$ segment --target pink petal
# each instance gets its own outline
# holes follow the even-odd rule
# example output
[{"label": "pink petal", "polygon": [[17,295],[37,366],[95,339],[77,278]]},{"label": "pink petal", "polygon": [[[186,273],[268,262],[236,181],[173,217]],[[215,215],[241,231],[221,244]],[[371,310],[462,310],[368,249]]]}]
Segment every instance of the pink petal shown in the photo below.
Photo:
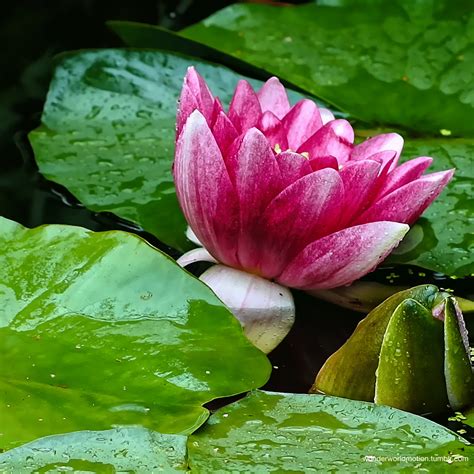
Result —
[{"label": "pink petal", "polygon": [[276,159],[281,173],[282,181],[282,187],[284,188],[290,185],[299,179],[313,171],[307,158],[297,153],[289,151],[285,151],[276,155]]},{"label": "pink petal", "polygon": [[173,170],[177,194],[178,198],[187,221],[195,233],[198,239],[217,260],[233,265],[237,265],[235,236],[239,229],[238,204],[236,193],[230,179],[219,148],[203,115],[197,109],[189,116],[177,141],[175,159]]},{"label": "pink petal", "polygon": [[389,173],[386,177],[382,186],[377,194],[377,198],[380,198],[401,187],[406,184],[419,178],[430,165],[432,163],[433,159],[429,157],[418,157],[402,164]]},{"label": "pink petal", "polygon": [[286,131],[282,125],[282,123],[279,118],[270,111],[266,111],[261,117],[258,126],[259,129],[263,132],[270,144],[274,148],[277,144],[281,150],[285,150],[288,148],[288,144],[286,135]]},{"label": "pink petal", "polygon": [[179,102],[179,106],[177,116],[177,138],[181,133],[182,129],[187,119],[194,110],[198,109],[210,124],[214,105],[214,99],[205,81],[197,72],[193,66],[188,68],[184,81]]},{"label": "pink petal", "polygon": [[368,207],[377,183],[377,179],[381,165],[375,161],[369,160],[349,162],[341,169],[340,174],[344,187],[344,202],[342,206],[343,210],[343,214],[339,225],[344,226],[350,222],[353,217],[360,214],[364,206]]},{"label": "pink petal", "polygon": [[315,103],[311,100],[303,99],[293,106],[287,114],[282,120],[284,126],[286,130],[289,148],[296,151],[302,143],[303,143],[322,126],[322,120],[318,109]]},{"label": "pink petal", "polygon": [[319,108],[319,113],[320,111],[321,118],[323,125],[333,120],[335,120],[335,118],[333,114],[329,109],[323,108]]},{"label": "pink petal", "polygon": [[322,238],[313,242],[303,249],[276,280],[283,285],[307,290],[332,288],[348,284],[373,270],[398,244],[409,229],[408,225],[391,222],[375,222],[368,224],[347,228]]},{"label": "pink petal", "polygon": [[339,164],[337,159],[333,156],[320,156],[322,157],[310,158],[309,161],[310,165],[313,171],[315,171],[326,168],[331,168],[335,170],[339,170]]},{"label": "pink petal", "polygon": [[217,116],[214,124],[212,128],[212,132],[221,151],[224,156],[228,149],[238,136],[238,133],[231,121],[222,110]]},{"label": "pink petal", "polygon": [[372,155],[365,160],[349,160],[348,164],[357,162],[370,160],[371,161],[375,161],[380,164],[380,169],[376,184],[373,190],[373,195],[371,199],[371,202],[367,202],[367,206],[361,210],[361,212],[366,210],[377,198],[378,194],[380,190],[383,186],[385,182],[386,177],[394,164],[398,159],[396,151],[382,151],[384,152],[379,152]]},{"label": "pink petal", "polygon": [[396,158],[391,166],[392,170],[395,167],[402,150],[404,142],[402,137],[398,134],[394,133],[388,133],[375,136],[355,146],[352,151],[350,159],[355,160],[366,159],[379,152],[386,151],[396,151]]},{"label": "pink petal", "polygon": [[240,205],[240,232],[238,236],[238,254],[242,267],[247,269],[255,267],[261,247],[263,244],[257,233],[262,213],[274,196],[278,194],[282,188],[282,180],[278,164],[268,142],[262,132],[255,128],[251,128],[240,140],[240,145],[236,154],[227,161],[230,176],[234,183]]},{"label": "pink petal", "polygon": [[292,327],[295,317],[295,308],[292,295],[289,289],[255,275],[222,265],[215,265],[208,269],[200,276],[200,280],[206,283],[229,309],[240,322],[248,339],[263,352],[267,353],[274,349],[284,338]]},{"label": "pink petal", "polygon": [[291,259],[310,242],[332,231],[338,223],[344,193],[342,181],[337,171],[327,168],[322,170],[306,175],[282,191],[268,206],[259,222],[263,243],[260,250],[261,260],[261,274],[267,278],[272,278],[280,274]]},{"label": "pink petal", "polygon": [[337,158],[339,164],[344,164],[348,159],[353,147],[354,133],[352,127],[348,121],[341,119],[331,121],[322,127],[297,149],[299,153],[308,152],[311,159],[319,157],[333,156]]},{"label": "pink petal", "polygon": [[259,101],[255,92],[249,83],[244,80],[240,80],[237,85],[229,109],[228,115],[230,119],[239,133],[244,133],[249,129],[256,126],[258,123],[262,113]]},{"label": "pink petal", "polygon": [[433,173],[422,177],[403,186],[388,194],[374,204],[356,220],[356,224],[385,220],[412,224],[436,198],[453,176],[454,170],[442,171],[444,172]]},{"label": "pink petal", "polygon": [[211,128],[213,127],[219,115],[223,112],[225,113],[220,100],[217,96],[214,99],[213,109],[210,122],[208,121],[209,124]]},{"label": "pink petal", "polygon": [[397,152],[390,150],[386,151],[378,152],[363,159],[358,159],[354,160],[351,158],[348,163],[353,163],[359,161],[364,161],[369,160],[374,161],[381,164],[379,175],[379,186],[384,182],[385,178],[398,159]]},{"label": "pink petal", "polygon": [[277,117],[280,119],[290,110],[290,106],[285,88],[276,77],[272,77],[265,83],[257,94],[261,106],[262,112],[270,111]]}]

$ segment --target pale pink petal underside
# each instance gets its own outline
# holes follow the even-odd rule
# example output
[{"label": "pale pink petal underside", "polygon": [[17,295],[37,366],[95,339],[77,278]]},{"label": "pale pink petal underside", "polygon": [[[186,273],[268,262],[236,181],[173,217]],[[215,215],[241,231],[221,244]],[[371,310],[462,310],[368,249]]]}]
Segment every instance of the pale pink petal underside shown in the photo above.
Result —
[{"label": "pale pink petal underside", "polygon": [[231,311],[240,322],[248,339],[263,352],[267,353],[274,349],[283,339],[292,327],[295,317],[295,308],[293,298],[289,289],[255,275],[222,265],[215,265],[208,269],[200,276],[201,280],[207,284]]},{"label": "pale pink petal underside", "polygon": [[194,232],[188,224],[185,234],[188,240],[189,240],[195,244],[200,247],[202,247],[202,244],[199,240]]}]

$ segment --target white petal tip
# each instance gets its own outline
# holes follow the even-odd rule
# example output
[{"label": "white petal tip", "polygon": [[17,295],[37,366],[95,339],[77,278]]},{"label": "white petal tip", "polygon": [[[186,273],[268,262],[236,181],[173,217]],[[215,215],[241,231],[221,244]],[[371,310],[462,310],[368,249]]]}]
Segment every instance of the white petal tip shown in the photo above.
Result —
[{"label": "white petal tip", "polygon": [[201,247],[203,247],[202,243],[201,243],[196,235],[190,226],[188,226],[186,231],[185,234],[188,239],[189,240],[195,244]]},{"label": "white petal tip", "polygon": [[193,263],[204,261],[213,263],[217,263],[217,261],[206,249],[202,248],[198,248],[190,251],[186,253],[178,259],[177,259],[176,263],[183,268]]}]

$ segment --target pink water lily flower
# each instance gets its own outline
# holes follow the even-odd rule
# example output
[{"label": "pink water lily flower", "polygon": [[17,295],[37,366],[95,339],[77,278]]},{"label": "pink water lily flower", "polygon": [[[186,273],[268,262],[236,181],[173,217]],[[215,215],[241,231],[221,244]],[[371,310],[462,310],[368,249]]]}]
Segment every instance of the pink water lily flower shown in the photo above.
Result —
[{"label": "pink water lily flower", "polygon": [[191,66],[185,78],[179,105],[174,175],[178,199],[188,223],[203,246],[216,261],[289,287],[308,290],[333,288],[351,283],[374,269],[395,248],[414,222],[441,192],[453,175],[453,170],[423,175],[433,158],[419,157],[398,165],[403,145],[403,137],[394,133],[382,134],[355,145],[353,129],[347,120],[339,119],[306,98],[291,106],[285,89],[276,77],[270,78],[257,93],[244,79],[238,83],[228,111],[224,110],[218,98],[213,96],[203,78]]}]

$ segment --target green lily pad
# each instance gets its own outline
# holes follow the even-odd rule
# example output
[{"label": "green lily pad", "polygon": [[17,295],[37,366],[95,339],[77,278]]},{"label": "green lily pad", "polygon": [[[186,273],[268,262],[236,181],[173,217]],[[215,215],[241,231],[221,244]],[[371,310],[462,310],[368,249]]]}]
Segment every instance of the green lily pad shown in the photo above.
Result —
[{"label": "green lily pad", "polygon": [[[167,52],[126,50],[100,50],[74,53],[61,56],[55,71],[42,117],[42,125],[29,135],[40,171],[47,178],[64,186],[87,207],[94,211],[109,211],[120,217],[138,224],[167,244],[182,251],[191,247],[185,236],[186,224],[176,198],[171,170],[174,153],[175,125],[177,102],[188,65],[195,65],[213,91],[225,104],[229,102],[240,76],[225,67]],[[299,96],[293,93],[292,99],[296,100]],[[261,83],[249,79],[256,86]]]},{"label": "green lily pad", "polygon": [[368,5],[357,4],[335,7],[311,4],[287,8],[253,4],[240,4],[232,5],[181,32],[184,37],[206,44],[279,76],[301,88],[339,107],[354,117],[373,123],[391,124],[418,131],[437,133],[443,129],[458,135],[474,135],[474,96],[472,92],[474,47],[472,4],[468,1],[452,2],[418,2],[414,8],[410,2],[399,0],[392,2],[378,2]]},{"label": "green lily pad", "polygon": [[387,326],[380,351],[380,355],[377,373],[374,399],[376,403],[422,414],[444,411],[448,405],[444,372],[444,359],[443,326],[442,322],[432,316],[431,311],[413,299],[407,298],[395,310]]},{"label": "green lily pad", "polygon": [[395,294],[373,310],[358,325],[355,331],[344,345],[327,360],[318,374],[312,390],[332,395],[338,395],[359,400],[373,401],[375,396],[376,372],[379,362],[379,355],[382,347],[384,335],[393,313],[396,309],[405,299],[410,298],[430,309],[439,290],[434,285],[422,285]]},{"label": "green lily pad", "polygon": [[446,302],[444,320],[445,365],[444,366],[446,381],[447,391],[451,407],[454,409],[458,409],[474,402],[474,376],[470,358],[469,345],[463,320],[457,314],[455,303],[451,297]]},{"label": "green lily pad", "polygon": [[465,470],[469,465],[469,457],[473,455],[473,448],[461,438],[443,427],[423,418],[388,407],[328,396],[274,393],[255,391],[240,401],[218,410],[202,428],[188,438],[186,451],[186,436],[165,435],[140,428],[121,428],[104,431],[87,431],[46,437],[0,454],[0,468],[9,472],[48,472],[52,469],[103,472],[237,472],[261,473],[266,472],[360,472],[381,472],[410,472],[415,468],[425,468],[432,472],[445,472],[447,467]]},{"label": "green lily pad", "polygon": [[474,274],[474,207],[472,203],[474,192],[474,168],[471,163],[474,152],[474,141],[459,139],[410,139],[405,142],[402,161],[417,156],[430,156],[435,159],[429,171],[440,171],[456,167],[455,176],[442,193],[425,212],[422,217],[412,228],[400,245],[388,259],[386,263],[398,263],[411,264],[449,275],[461,277]]},{"label": "green lily pad", "polygon": [[45,437],[8,451],[0,455],[0,472],[8,473],[31,472],[96,472],[104,473],[127,472],[147,473],[158,472],[174,473],[186,471],[186,436],[178,435],[165,435],[142,428],[123,427],[105,431],[85,431]]},{"label": "green lily pad", "polygon": [[234,57],[226,54],[214,48],[209,47],[199,42],[185,38],[178,33],[159,26],[128,21],[117,21],[113,20],[107,22],[107,26],[120,37],[125,44],[137,48],[155,48],[161,50],[169,51],[199,58],[215,63],[229,67],[246,75],[265,81],[268,77],[268,73]]},{"label": "green lily pad", "polygon": [[0,288],[0,433],[0,448],[12,447],[42,436],[79,430],[102,430],[121,425],[136,424],[165,433],[191,433],[207,419],[208,411],[201,405],[213,399],[243,392],[259,387],[268,379],[271,367],[266,357],[246,340],[239,323],[207,287],[179,267],[169,258],[138,237],[122,232],[95,233],[78,227],[51,225],[29,230],[9,220],[0,219],[0,266],[2,273]]},{"label": "green lily pad", "polygon": [[[445,472],[454,461],[459,469],[469,469],[468,457],[474,455],[473,448],[452,432],[428,420],[393,408],[328,396],[261,392],[254,392],[242,400],[219,410],[200,430],[189,437],[188,454],[191,472],[246,472],[253,473],[278,472],[411,472],[415,469],[423,468],[433,472]],[[431,456],[439,458],[433,463]]]}]

